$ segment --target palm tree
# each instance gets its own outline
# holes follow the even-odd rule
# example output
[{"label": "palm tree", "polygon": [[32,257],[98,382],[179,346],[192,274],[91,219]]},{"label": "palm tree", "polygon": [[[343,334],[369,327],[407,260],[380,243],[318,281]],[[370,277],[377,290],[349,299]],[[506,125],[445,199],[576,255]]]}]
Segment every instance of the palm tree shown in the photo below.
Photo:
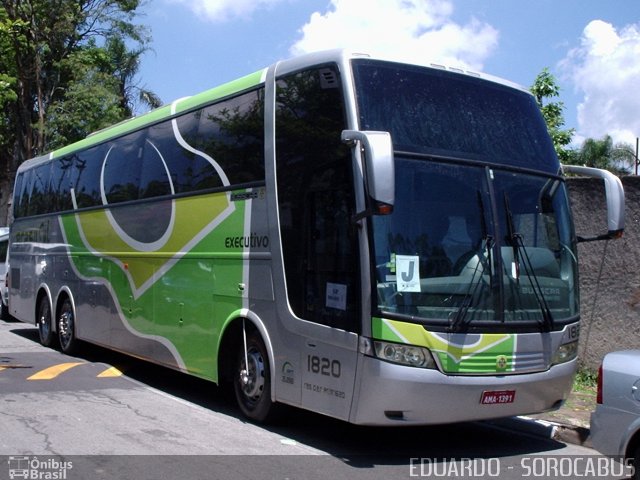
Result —
[{"label": "palm tree", "polygon": [[620,170],[624,171],[626,173],[632,173],[636,166],[637,160],[636,152],[634,148],[631,144],[621,142],[616,144],[612,152],[613,156],[614,163],[619,166]]},{"label": "palm tree", "polygon": [[600,140],[589,138],[584,141],[578,153],[578,163],[591,167],[606,169],[618,174],[629,174],[635,165],[635,153],[631,145],[623,143],[614,144],[610,135],[606,135]]},{"label": "palm tree", "polygon": [[601,140],[590,138],[586,139],[583,143],[578,156],[580,163],[589,167],[609,169],[611,162],[611,153],[613,149],[613,143],[612,139],[609,135],[605,135]]},{"label": "palm tree", "polygon": [[136,82],[136,77],[139,71],[142,55],[149,50],[146,46],[142,46],[134,50],[129,51],[123,40],[118,37],[112,37],[107,41],[106,49],[110,58],[110,64],[113,68],[112,75],[118,80],[119,87],[121,107],[128,117],[133,115],[139,108],[142,105],[152,108],[156,108],[162,105],[162,101],[157,94]]}]

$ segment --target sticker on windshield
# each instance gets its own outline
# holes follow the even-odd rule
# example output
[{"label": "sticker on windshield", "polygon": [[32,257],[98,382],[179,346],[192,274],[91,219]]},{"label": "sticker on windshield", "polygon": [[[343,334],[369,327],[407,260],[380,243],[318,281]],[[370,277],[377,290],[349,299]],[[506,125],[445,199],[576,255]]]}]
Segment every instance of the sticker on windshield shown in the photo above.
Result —
[{"label": "sticker on windshield", "polygon": [[347,285],[327,282],[326,287],[326,307],[333,308],[341,310],[346,310],[347,302]]},{"label": "sticker on windshield", "polygon": [[397,292],[420,292],[419,256],[396,255],[396,274]]}]

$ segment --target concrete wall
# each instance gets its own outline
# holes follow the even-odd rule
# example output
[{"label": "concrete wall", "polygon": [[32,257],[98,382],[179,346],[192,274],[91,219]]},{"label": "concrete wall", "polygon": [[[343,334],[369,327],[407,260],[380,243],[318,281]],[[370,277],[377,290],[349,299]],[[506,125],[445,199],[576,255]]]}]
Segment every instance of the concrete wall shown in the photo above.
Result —
[{"label": "concrete wall", "polygon": [[[579,359],[582,366],[597,369],[604,355],[609,351],[633,348],[640,348],[640,177],[629,177],[622,179],[625,190],[626,216],[625,232],[622,239],[607,241],[580,243],[578,248],[580,277],[582,320]],[[604,184],[600,179],[572,178],[567,181],[577,234],[586,236],[606,231],[606,207],[604,197]]]}]

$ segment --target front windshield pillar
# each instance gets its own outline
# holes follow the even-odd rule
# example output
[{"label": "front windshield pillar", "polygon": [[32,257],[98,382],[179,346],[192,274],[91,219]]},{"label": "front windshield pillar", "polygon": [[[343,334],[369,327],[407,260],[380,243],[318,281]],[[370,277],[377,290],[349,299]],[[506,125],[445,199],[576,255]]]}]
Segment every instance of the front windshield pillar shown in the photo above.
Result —
[{"label": "front windshield pillar", "polygon": [[[492,296],[494,305],[493,306],[497,321],[504,322],[504,287],[501,278],[501,272],[503,272],[503,261],[498,249],[501,243],[500,241],[501,233],[499,229],[499,225],[495,222],[490,222],[493,227],[493,235],[496,240],[492,246],[491,258],[493,262],[493,268],[491,274],[491,287],[494,292]],[[491,218],[497,218],[498,213],[494,190],[491,186],[493,182],[494,173],[488,166],[484,168],[488,195],[490,200],[491,210]]]}]

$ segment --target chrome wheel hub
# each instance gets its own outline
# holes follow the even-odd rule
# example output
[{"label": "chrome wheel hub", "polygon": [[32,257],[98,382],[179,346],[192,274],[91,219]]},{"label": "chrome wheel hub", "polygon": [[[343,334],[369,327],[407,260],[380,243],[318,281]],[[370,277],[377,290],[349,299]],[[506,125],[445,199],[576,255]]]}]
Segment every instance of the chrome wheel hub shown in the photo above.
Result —
[{"label": "chrome wheel hub", "polygon": [[243,363],[243,368],[240,372],[240,381],[242,390],[245,395],[250,398],[255,398],[260,396],[264,389],[264,362],[259,352],[255,351],[251,351],[247,353],[248,367]]}]

